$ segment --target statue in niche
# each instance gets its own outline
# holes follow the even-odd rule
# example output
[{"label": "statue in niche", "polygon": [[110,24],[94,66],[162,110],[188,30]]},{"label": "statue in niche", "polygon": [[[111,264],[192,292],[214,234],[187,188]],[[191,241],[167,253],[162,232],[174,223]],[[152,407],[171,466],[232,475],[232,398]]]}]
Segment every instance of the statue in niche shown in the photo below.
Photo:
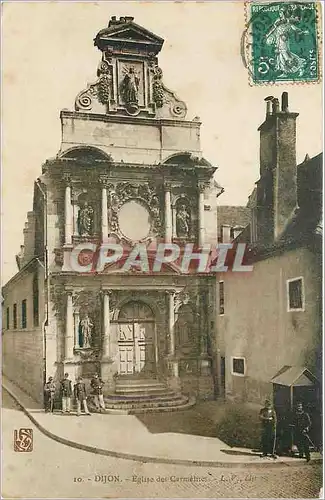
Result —
[{"label": "statue in niche", "polygon": [[186,206],[184,203],[181,203],[177,209],[176,218],[176,231],[177,237],[188,237],[190,233],[190,215]]},{"label": "statue in niche", "polygon": [[87,313],[86,313],[84,317],[81,320],[79,324],[79,341],[80,347],[85,348],[90,348],[92,343],[93,324]]},{"label": "statue in niche", "polygon": [[93,231],[94,210],[93,209],[89,204],[88,206],[88,202],[85,202],[83,207],[79,210],[77,222],[79,236],[88,236],[92,235]]},{"label": "statue in niche", "polygon": [[121,93],[124,101],[128,104],[138,104],[138,98],[139,84],[140,80],[136,73],[134,68],[132,66],[127,69],[123,80],[121,86]]}]

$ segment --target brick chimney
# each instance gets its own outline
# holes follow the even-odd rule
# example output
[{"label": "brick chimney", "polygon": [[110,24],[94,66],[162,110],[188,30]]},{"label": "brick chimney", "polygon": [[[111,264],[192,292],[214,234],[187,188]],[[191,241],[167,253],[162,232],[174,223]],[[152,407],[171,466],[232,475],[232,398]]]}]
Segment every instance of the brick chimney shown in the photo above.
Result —
[{"label": "brick chimney", "polygon": [[259,128],[260,134],[260,178],[257,184],[257,240],[262,243],[270,243],[280,237],[297,206],[297,181],[296,148],[296,120],[298,113],[289,112],[288,93],[283,91],[281,102],[281,109],[278,99],[271,96],[266,97],[266,119]]}]

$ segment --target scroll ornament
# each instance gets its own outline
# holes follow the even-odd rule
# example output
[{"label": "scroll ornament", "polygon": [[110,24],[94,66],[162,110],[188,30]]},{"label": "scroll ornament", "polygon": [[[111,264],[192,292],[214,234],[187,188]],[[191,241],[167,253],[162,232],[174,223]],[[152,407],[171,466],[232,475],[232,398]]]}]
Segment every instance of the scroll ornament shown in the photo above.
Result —
[{"label": "scroll ornament", "polygon": [[97,74],[99,78],[95,83],[88,86],[86,90],[82,91],[76,98],[75,107],[77,111],[82,110],[88,111],[92,109],[93,103],[93,99],[96,98],[102,105],[108,104],[111,97],[111,91],[112,79],[111,70],[109,65],[106,61],[102,61],[98,69]]}]

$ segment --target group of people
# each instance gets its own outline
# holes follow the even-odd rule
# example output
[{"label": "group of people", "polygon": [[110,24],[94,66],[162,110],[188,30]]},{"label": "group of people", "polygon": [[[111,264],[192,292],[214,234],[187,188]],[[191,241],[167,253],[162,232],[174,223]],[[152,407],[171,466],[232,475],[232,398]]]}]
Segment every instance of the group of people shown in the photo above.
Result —
[{"label": "group of people", "polygon": [[[310,445],[311,441],[309,436],[309,432],[311,425],[311,420],[309,414],[303,409],[303,405],[299,401],[294,412],[292,420],[288,427],[287,432],[293,431],[293,440],[298,449],[300,459],[305,457],[308,463],[310,460]],[[264,407],[261,410],[259,416],[262,426],[261,442],[262,456],[267,457],[265,456],[269,455],[276,459],[277,435],[277,415],[270,401],[266,399]]]},{"label": "group of people", "polygon": [[[71,401],[74,396],[77,407],[77,416],[81,415],[82,407],[86,415],[91,415],[87,402],[87,392],[85,383],[80,375],[73,387],[68,373],[65,373],[63,380],[60,381],[59,389],[61,402],[61,407],[62,413],[67,414],[71,413]],[[98,412],[106,411],[103,394],[103,387],[104,383],[97,373],[95,374],[90,382],[95,407]],[[57,391],[57,386],[52,377],[50,377],[44,387],[44,400],[45,412],[49,413],[54,411],[54,407],[55,395]]]}]

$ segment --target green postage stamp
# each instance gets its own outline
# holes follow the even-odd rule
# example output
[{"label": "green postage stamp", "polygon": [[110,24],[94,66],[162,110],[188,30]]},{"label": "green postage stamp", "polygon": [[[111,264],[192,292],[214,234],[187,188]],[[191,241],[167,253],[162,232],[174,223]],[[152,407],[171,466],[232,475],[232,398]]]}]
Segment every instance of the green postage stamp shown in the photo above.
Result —
[{"label": "green postage stamp", "polygon": [[276,2],[272,3],[250,2],[246,5],[247,19],[247,24],[243,39],[246,63],[253,84],[284,82],[312,82],[319,81],[320,75],[320,69],[318,39],[318,9],[317,2]]}]

